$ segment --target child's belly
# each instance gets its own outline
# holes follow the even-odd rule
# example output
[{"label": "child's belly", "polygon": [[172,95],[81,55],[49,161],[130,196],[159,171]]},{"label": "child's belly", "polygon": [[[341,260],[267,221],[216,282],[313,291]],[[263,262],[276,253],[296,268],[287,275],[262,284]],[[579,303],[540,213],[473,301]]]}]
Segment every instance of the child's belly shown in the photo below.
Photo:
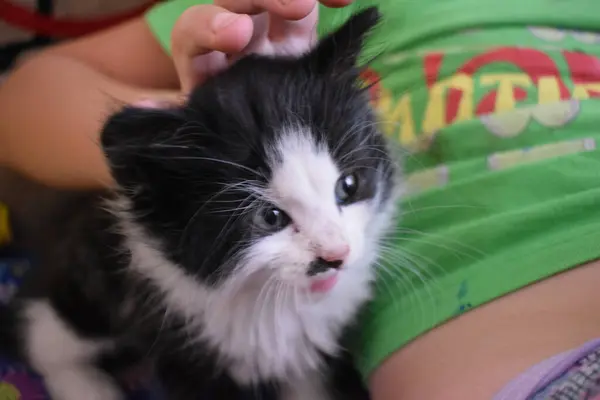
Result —
[{"label": "child's belly", "polygon": [[394,354],[373,373],[370,383],[375,400],[489,400],[511,380],[532,366],[554,355],[580,346],[590,340],[600,337],[600,312],[598,306],[600,287],[600,260],[591,263],[548,279],[496,300],[461,316],[423,335]]}]

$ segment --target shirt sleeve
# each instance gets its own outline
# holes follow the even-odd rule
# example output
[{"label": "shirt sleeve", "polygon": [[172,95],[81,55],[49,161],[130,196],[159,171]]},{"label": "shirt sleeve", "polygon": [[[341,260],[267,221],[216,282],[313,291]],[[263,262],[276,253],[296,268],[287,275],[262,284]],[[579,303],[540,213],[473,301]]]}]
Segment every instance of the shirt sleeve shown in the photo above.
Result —
[{"label": "shirt sleeve", "polygon": [[211,4],[213,0],[170,0],[159,4],[153,7],[144,15],[150,29],[166,52],[171,55],[171,33],[175,23],[181,14],[189,7],[200,4]]}]

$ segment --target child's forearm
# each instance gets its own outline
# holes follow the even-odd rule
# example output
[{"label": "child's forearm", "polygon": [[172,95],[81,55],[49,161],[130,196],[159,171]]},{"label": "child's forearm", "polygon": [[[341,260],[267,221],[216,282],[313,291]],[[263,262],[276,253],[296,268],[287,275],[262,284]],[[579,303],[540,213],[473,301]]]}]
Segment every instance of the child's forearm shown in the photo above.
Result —
[{"label": "child's forearm", "polygon": [[30,59],[17,69],[0,87],[0,162],[26,175],[49,185],[75,188],[107,186],[111,183],[106,164],[97,142],[102,125],[108,115],[124,103],[131,103],[145,98],[175,95],[165,92],[139,89],[114,81],[77,60],[53,54],[41,54]]}]

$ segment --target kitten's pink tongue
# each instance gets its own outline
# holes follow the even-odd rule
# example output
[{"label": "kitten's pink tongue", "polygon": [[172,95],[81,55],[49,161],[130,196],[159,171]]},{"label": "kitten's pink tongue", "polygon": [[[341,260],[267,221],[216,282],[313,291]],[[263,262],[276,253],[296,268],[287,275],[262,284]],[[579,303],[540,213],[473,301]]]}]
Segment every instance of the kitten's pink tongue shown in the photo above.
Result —
[{"label": "kitten's pink tongue", "polygon": [[312,292],[322,293],[327,292],[333,288],[337,282],[338,278],[338,274],[334,274],[320,280],[316,280],[311,283],[310,290]]}]

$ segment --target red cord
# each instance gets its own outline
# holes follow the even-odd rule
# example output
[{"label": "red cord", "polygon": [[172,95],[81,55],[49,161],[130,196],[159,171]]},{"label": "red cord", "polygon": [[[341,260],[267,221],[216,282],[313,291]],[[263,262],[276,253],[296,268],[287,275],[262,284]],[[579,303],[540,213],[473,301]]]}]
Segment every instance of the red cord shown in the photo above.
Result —
[{"label": "red cord", "polygon": [[0,0],[0,19],[13,26],[42,35],[59,38],[74,37],[83,35],[107,28],[134,17],[143,14],[148,8],[161,0],[150,0],[148,3],[134,9],[114,15],[90,19],[51,18],[32,11],[25,7],[17,5],[7,0]]}]

